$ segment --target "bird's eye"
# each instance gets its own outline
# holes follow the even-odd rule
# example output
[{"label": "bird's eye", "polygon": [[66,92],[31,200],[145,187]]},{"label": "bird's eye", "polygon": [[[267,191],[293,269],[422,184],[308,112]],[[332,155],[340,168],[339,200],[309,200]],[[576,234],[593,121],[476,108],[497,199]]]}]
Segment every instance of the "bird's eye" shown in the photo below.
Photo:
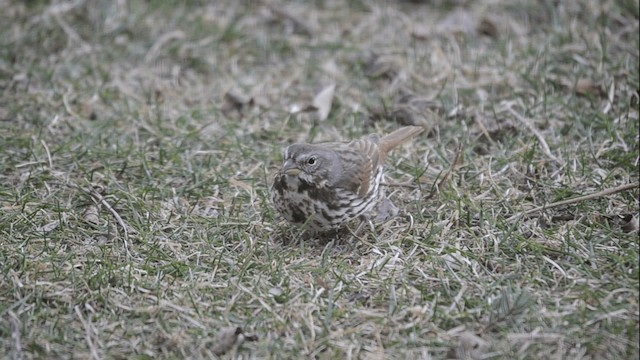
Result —
[{"label": "bird's eye", "polygon": [[314,165],[316,162],[316,158],[314,157],[310,157],[307,161],[309,165]]}]

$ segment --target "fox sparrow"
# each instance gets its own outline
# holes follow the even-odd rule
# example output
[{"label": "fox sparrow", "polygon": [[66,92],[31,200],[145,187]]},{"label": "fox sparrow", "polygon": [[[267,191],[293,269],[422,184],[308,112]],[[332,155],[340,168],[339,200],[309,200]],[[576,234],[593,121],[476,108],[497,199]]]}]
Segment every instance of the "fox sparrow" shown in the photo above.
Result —
[{"label": "fox sparrow", "polygon": [[272,202],[277,211],[289,222],[303,224],[314,232],[322,232],[339,229],[348,222],[372,210],[381,194],[380,183],[383,176],[383,164],[388,152],[423,131],[423,127],[407,126],[381,137],[374,134],[364,138],[347,142],[335,142],[312,144],[294,144],[287,147],[284,153],[284,162],[280,170],[276,174],[272,188]]}]

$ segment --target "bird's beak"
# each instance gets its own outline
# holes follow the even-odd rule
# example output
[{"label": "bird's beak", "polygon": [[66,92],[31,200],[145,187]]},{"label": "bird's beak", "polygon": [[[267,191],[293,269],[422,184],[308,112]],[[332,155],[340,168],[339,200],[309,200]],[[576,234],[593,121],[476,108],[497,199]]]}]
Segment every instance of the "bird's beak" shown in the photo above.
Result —
[{"label": "bird's beak", "polygon": [[296,165],[293,161],[287,160],[284,164],[282,168],[281,172],[289,176],[297,176],[299,175],[301,171]]}]

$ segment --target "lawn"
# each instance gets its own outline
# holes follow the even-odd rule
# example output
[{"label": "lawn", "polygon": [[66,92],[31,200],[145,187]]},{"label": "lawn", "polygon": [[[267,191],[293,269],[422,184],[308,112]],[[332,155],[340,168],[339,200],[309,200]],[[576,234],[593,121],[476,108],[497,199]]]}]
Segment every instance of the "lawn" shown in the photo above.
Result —
[{"label": "lawn", "polygon": [[[180,359],[184,358],[273,359],[637,359],[639,355],[639,93],[640,85],[639,4],[638,0],[530,1],[486,0],[377,1],[371,0],[154,1],[0,1],[0,358]],[[338,236],[311,236],[284,221],[270,205],[271,182],[286,146],[298,142],[337,141],[390,132],[404,125],[424,126],[425,132],[388,155],[384,188],[400,213],[386,222],[352,223]]]}]

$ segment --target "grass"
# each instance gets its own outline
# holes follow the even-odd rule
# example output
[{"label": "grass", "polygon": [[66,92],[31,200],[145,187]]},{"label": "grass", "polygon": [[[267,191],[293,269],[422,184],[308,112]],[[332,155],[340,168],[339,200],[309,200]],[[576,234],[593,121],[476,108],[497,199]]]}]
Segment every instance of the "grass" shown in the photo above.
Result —
[{"label": "grass", "polygon": [[[414,358],[631,359],[639,357],[638,181],[639,47],[638,1],[514,2],[239,1],[222,4],[193,1],[151,2],[30,1],[0,3],[0,101],[0,358]],[[299,230],[282,221],[269,204],[271,175],[280,164],[282,148],[293,142],[336,140],[388,132],[406,123],[425,126],[429,132],[390,154],[387,164],[387,192],[401,211],[398,217],[356,237],[299,240]],[[304,108],[328,84],[337,84],[329,118],[320,120],[313,111],[292,113],[293,107]]]}]

